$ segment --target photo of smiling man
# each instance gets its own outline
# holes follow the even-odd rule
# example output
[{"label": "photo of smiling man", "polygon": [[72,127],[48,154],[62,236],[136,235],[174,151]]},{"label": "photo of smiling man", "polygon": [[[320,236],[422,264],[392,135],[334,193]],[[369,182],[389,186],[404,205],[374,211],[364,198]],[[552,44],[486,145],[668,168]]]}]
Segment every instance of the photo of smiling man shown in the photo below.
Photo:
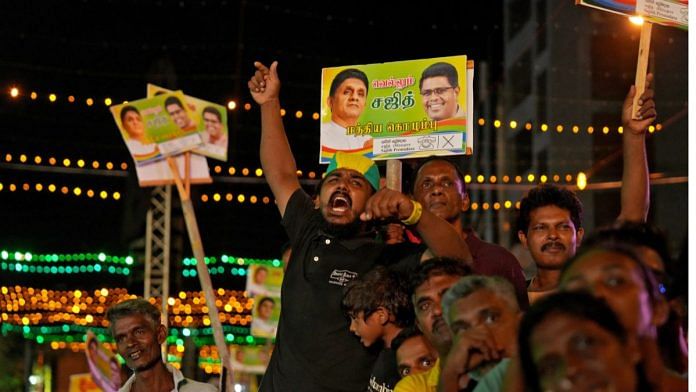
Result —
[{"label": "photo of smiling man", "polygon": [[361,149],[371,144],[372,137],[368,135],[348,135],[347,127],[356,125],[365,108],[369,84],[367,76],[363,71],[354,68],[350,68],[337,73],[331,84],[327,101],[327,105],[331,112],[331,121],[321,124],[321,149],[329,148],[333,153],[337,151],[352,151]]},{"label": "photo of smiling man", "polygon": [[456,117],[466,117],[466,112],[459,104],[459,97],[460,89],[458,79],[458,73],[455,67],[451,64],[444,62],[437,62],[427,67],[423,72],[420,79],[420,92],[424,109],[430,119],[438,121]]}]

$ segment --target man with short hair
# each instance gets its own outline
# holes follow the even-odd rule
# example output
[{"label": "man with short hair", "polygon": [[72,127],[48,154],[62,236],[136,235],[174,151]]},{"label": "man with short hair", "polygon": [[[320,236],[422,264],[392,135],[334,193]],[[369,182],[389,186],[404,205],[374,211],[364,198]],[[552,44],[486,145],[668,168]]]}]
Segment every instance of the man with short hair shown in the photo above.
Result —
[{"label": "man with short hair", "polygon": [[527,289],[530,303],[534,302],[542,296],[547,295],[555,289],[559,282],[561,269],[565,262],[574,255],[583,238],[584,232],[582,225],[582,204],[573,191],[552,185],[544,184],[532,189],[522,200],[520,206],[518,224],[518,236],[524,247],[528,249],[537,266],[537,273],[530,281]]},{"label": "man with short hair", "polygon": [[331,121],[321,125],[321,141],[323,150],[327,148],[336,151],[346,151],[362,149],[369,142],[373,141],[370,135],[363,135],[347,134],[347,127],[356,125],[360,116],[364,110],[366,104],[369,82],[365,73],[357,69],[349,68],[338,73],[331,83],[327,104],[331,112]]},{"label": "man with short hair", "polygon": [[426,210],[446,220],[465,241],[471,254],[472,267],[476,273],[492,276],[500,276],[508,280],[516,289],[518,301],[524,310],[528,307],[525,279],[519,263],[511,253],[501,246],[480,240],[472,229],[463,228],[462,213],[469,209],[470,201],[463,176],[458,167],[455,163],[443,157],[432,157],[420,165],[416,170],[412,191],[414,199],[421,203]]},{"label": "man with short hair", "polygon": [[408,376],[399,381],[393,391],[397,392],[409,392],[436,391],[439,379],[442,362],[441,360],[446,357],[452,345],[452,334],[443,317],[441,302],[443,294],[462,277],[471,274],[471,268],[457,260],[442,258],[434,258],[423,262],[410,273],[410,285],[412,289],[412,297],[416,318],[416,324],[423,334],[436,350],[439,357],[434,366],[427,372]]},{"label": "man with short hair", "polygon": [[175,96],[170,96],[165,99],[164,105],[167,112],[170,116],[172,120],[181,130],[186,131],[191,131],[196,130],[197,126],[193,120],[189,116],[184,107],[184,106],[179,98]]},{"label": "man with short hair", "polygon": [[437,121],[456,117],[466,117],[464,109],[459,106],[458,101],[460,90],[458,79],[458,72],[454,66],[445,62],[438,62],[427,67],[422,73],[419,84],[423,105],[427,115],[432,119]]},{"label": "man with short hair", "polygon": [[161,346],[167,338],[167,329],[161,322],[161,313],[156,307],[146,300],[138,298],[124,301],[113,306],[106,312],[106,318],[110,323],[109,329],[116,343],[118,352],[125,360],[127,366],[135,372],[121,388],[118,392],[137,392],[170,391],[186,392],[201,391],[217,391],[214,386],[185,378],[179,370],[170,365],[163,362],[161,352]]},{"label": "man with short hair", "polygon": [[227,136],[223,129],[222,116],[218,109],[211,106],[206,106],[202,112],[202,116],[206,132],[203,133],[203,141],[207,144],[223,147],[227,147]]},{"label": "man with short hair", "polygon": [[452,347],[442,366],[440,391],[458,391],[462,380],[475,379],[478,383],[473,391],[501,391],[504,376],[510,359],[517,351],[516,339],[519,320],[522,314],[517,301],[514,289],[509,282],[499,277],[473,275],[463,277],[444,294],[442,301],[444,317],[454,337]]},{"label": "man with short hair", "polygon": [[[565,262],[574,255],[582,240],[584,231],[581,226],[582,204],[573,192],[553,185],[542,185],[531,190],[521,201],[518,222],[518,237],[523,246],[528,249],[537,266],[537,273],[528,284],[529,303],[555,291],[559,283],[561,269]],[[647,74],[645,90],[639,101],[638,119],[632,118],[633,99],[635,95],[635,86],[631,87],[625,99],[622,110],[623,138],[623,172],[621,194],[621,211],[616,221],[644,222],[647,217],[650,195],[648,178],[649,174],[646,155],[645,140],[647,129],[654,122],[656,115],[652,86],[653,74]]]},{"label": "man with short hair", "polygon": [[297,178],[295,161],[286,136],[280,113],[279,93],[280,89],[276,61],[269,68],[256,61],[256,74],[247,82],[252,96],[261,107],[261,164],[274,196],[293,250],[282,285],[281,310],[275,349],[260,388],[261,391],[327,391],[332,390],[365,391],[376,355],[366,350],[350,333],[348,321],[340,308],[344,285],[379,264],[385,246],[368,227],[367,222],[397,219],[419,232],[434,255],[457,257],[466,252],[466,246],[447,223],[401,193],[386,188],[379,190],[379,172],[374,162],[361,155],[338,152],[333,157],[321,182],[316,202],[301,188]]}]

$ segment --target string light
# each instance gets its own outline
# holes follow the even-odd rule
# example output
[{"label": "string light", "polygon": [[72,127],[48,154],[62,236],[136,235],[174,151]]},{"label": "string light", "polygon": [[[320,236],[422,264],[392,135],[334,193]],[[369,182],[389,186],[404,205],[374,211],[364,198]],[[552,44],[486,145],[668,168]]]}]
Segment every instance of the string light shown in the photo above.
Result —
[{"label": "string light", "polygon": [[[9,94],[14,98],[21,96],[21,91],[18,86],[9,86]],[[234,100],[229,100],[226,104],[229,110],[235,110],[239,104]],[[515,130],[521,122],[513,119],[508,121],[509,128]],[[491,120],[495,128],[502,128],[503,121],[498,119]],[[304,116],[304,111],[297,109],[294,113],[296,119],[302,119]],[[105,106],[111,106],[115,100],[107,96],[104,100]],[[484,118],[478,118],[476,123],[480,126],[484,126],[488,121]],[[580,127],[577,125],[568,125],[572,130],[574,134],[579,133]],[[59,96],[55,93],[50,93],[49,98],[50,102],[55,102]],[[565,129],[566,125],[558,124],[555,128],[559,134]],[[87,106],[94,106],[94,99],[90,97],[85,100]],[[312,120],[319,120],[321,115],[317,112],[312,112]],[[549,128],[548,124],[542,124],[539,129],[543,132],[547,132]],[[29,97],[33,100],[38,99],[38,94],[32,90]],[[533,130],[533,125],[529,122],[525,122],[524,127],[527,130]],[[77,101],[74,95],[69,95],[67,99],[71,104]],[[252,107],[251,103],[245,103],[243,106],[246,111],[250,111]],[[284,108],[280,108],[281,116],[285,116],[288,111]],[[595,126],[588,126],[588,133],[593,134]],[[658,131],[661,130],[662,126],[659,124],[654,128]],[[129,101],[122,101],[126,103]]]}]

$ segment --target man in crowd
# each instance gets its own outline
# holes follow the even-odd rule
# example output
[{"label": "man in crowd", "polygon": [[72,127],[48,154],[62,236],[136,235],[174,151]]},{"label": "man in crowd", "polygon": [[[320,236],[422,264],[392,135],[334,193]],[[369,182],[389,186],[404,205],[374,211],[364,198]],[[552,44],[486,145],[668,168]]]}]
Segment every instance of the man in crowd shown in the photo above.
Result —
[{"label": "man in crowd", "polygon": [[302,390],[306,391],[345,390],[364,391],[376,356],[364,348],[350,333],[348,321],[340,308],[344,286],[376,265],[385,245],[375,239],[366,222],[397,219],[415,229],[423,238],[431,253],[442,256],[458,257],[466,252],[466,246],[450,225],[401,193],[387,189],[379,190],[379,172],[373,162],[360,155],[338,153],[334,156],[320,185],[316,203],[301,189],[296,173],[296,166],[285,132],[280,113],[279,93],[280,89],[276,61],[269,68],[257,62],[255,66],[257,70],[248,83],[253,98],[261,107],[261,137],[260,156],[263,169],[274,196],[293,250],[282,286],[281,311],[275,350],[261,385],[260,391]]},{"label": "man in crowd", "polygon": [[[582,205],[573,192],[553,186],[543,185],[530,191],[528,195],[521,201],[518,223],[518,236],[524,247],[528,249],[537,266],[537,275],[533,277],[528,286],[530,303],[556,290],[559,280],[561,268],[569,258],[573,256],[582,239],[584,233],[581,220]],[[636,120],[632,118],[632,109],[635,87],[631,87],[626,97],[622,111],[623,137],[623,173],[621,195],[621,211],[617,221],[645,222],[649,206],[649,195],[648,170],[645,145],[646,131],[656,116],[652,85],[653,75],[648,73],[646,80],[646,87],[638,103],[640,106]]]},{"label": "man in crowd", "polygon": [[520,306],[525,310],[528,306],[524,276],[518,260],[503,247],[480,240],[472,229],[464,229],[462,219],[462,212],[468,210],[470,202],[463,176],[456,164],[442,157],[435,157],[426,161],[417,169],[413,185],[413,198],[423,205],[425,209],[445,220],[450,224],[466,243],[471,254],[473,270],[478,274],[500,276],[511,282],[515,288]]},{"label": "man in crowd", "polygon": [[162,360],[161,347],[167,336],[167,328],[162,324],[160,311],[148,301],[139,298],[124,301],[113,306],[107,311],[106,317],[110,324],[110,331],[116,343],[118,352],[125,360],[127,366],[135,372],[121,388],[119,392],[176,391],[180,392],[217,391],[213,385],[198,382],[185,378],[180,371]]},{"label": "man in crowd", "polygon": [[416,324],[430,343],[436,349],[439,358],[430,370],[422,373],[408,376],[399,381],[393,391],[397,392],[409,392],[436,391],[441,371],[442,359],[446,357],[452,345],[452,334],[443,317],[441,302],[443,294],[461,278],[471,273],[471,268],[457,260],[441,258],[436,258],[424,262],[415,268],[410,275],[410,285],[413,289],[412,297],[416,318]]},{"label": "man in crowd", "polygon": [[478,382],[474,391],[501,391],[504,376],[508,366],[509,358],[517,353],[517,332],[519,320],[522,315],[512,285],[502,278],[476,275],[463,277],[444,294],[442,301],[444,317],[454,337],[452,347],[442,366],[440,391],[458,391],[462,381],[467,382],[472,378]]}]

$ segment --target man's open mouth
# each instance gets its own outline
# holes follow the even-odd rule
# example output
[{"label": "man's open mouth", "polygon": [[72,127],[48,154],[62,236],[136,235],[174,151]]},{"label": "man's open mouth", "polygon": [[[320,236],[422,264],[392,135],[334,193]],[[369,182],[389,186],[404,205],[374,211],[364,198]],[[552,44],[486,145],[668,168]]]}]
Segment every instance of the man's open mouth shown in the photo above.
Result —
[{"label": "man's open mouth", "polygon": [[351,209],[352,203],[350,196],[346,193],[339,191],[332,194],[329,200],[329,206],[332,212],[343,213]]}]

